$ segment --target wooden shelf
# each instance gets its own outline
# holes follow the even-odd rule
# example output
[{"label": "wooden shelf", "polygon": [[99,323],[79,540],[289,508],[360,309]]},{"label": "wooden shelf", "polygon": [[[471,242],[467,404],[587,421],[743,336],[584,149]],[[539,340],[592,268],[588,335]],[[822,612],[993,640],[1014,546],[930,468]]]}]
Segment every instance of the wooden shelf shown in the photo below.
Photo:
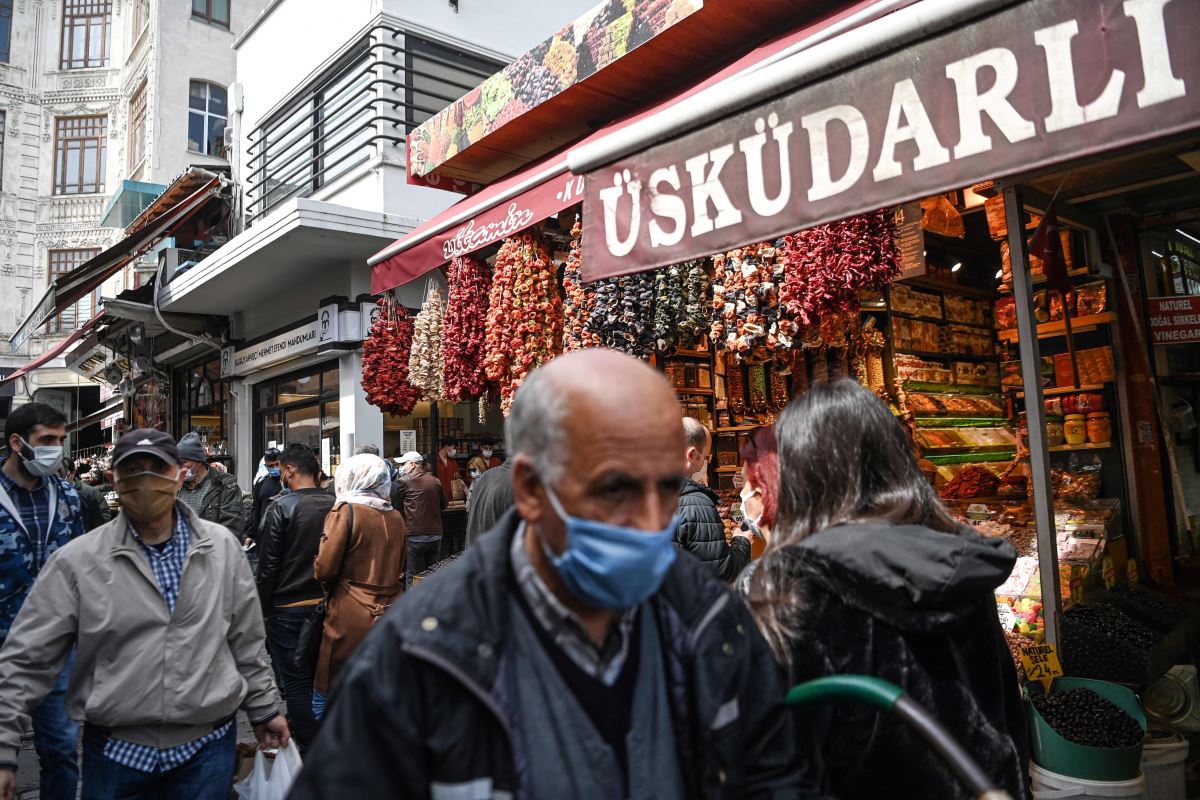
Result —
[{"label": "wooden shelf", "polygon": [[702,351],[683,349],[677,349],[672,353],[663,357],[667,358],[676,357],[701,358],[707,360],[712,357],[711,351]]},{"label": "wooden shelf", "polygon": [[983,356],[985,355],[955,354],[937,353],[929,351],[895,348],[893,353],[907,355],[911,355],[930,360],[947,361],[988,362],[999,362],[999,356],[993,355]]},{"label": "wooden shelf", "polygon": [[992,396],[1001,394],[1001,387],[995,386],[978,386],[963,384],[945,384],[932,382],[912,381],[901,381],[905,393],[939,394],[984,395]]},{"label": "wooden shelf", "polygon": [[977,288],[945,284],[928,278],[918,277],[900,281],[902,284],[921,289],[975,299],[993,300],[998,296],[996,292]]},{"label": "wooden shelf", "polygon": [[899,318],[942,325],[955,325],[991,331],[995,330],[993,326],[979,323],[960,322],[945,318],[941,318],[910,314],[903,312],[892,310],[891,315]]},{"label": "wooden shelf", "polygon": [[1004,452],[969,454],[954,454],[950,455],[922,454],[923,458],[937,465],[976,463],[1001,462],[1011,461],[1016,455],[1015,449]]},{"label": "wooden shelf", "polygon": [[[1072,318],[1072,328],[1075,333],[1084,332],[1097,326],[1114,322],[1117,316],[1112,312],[1103,312],[1098,314],[1081,316]],[[1037,325],[1039,339],[1065,335],[1065,321],[1059,320]],[[1018,331],[1014,329],[1000,330],[998,334],[1000,340],[1014,342],[1018,340]]]},{"label": "wooden shelf", "polygon": [[674,387],[672,387],[677,395],[692,396],[711,396],[715,394],[713,389]]},{"label": "wooden shelf", "polygon": [[731,474],[735,473],[740,472],[741,468],[740,466],[722,466],[720,467],[716,467],[713,471],[719,474]]},{"label": "wooden shelf", "polygon": [[[1066,387],[1044,388],[1042,392],[1043,396],[1056,396],[1086,392],[1097,392],[1105,390],[1105,384],[1085,384],[1078,387]],[[1014,392],[1019,399],[1025,397],[1025,391],[1021,390],[1016,390],[1016,387],[1005,387],[1005,392]]]},{"label": "wooden shelf", "polygon": [[924,428],[949,427],[1008,427],[1009,419],[1002,417],[964,417],[960,416],[926,417],[917,416],[915,420],[917,427]]},{"label": "wooden shelf", "polygon": [[[1068,272],[1067,277],[1072,283],[1081,282],[1085,282],[1078,279],[1091,278],[1097,280],[1104,280],[1104,276],[1091,273],[1087,267]],[[1031,276],[1031,285],[1040,285],[1045,284],[1047,279],[1043,274],[1039,276]],[[1012,295],[1011,287],[1005,285],[997,289],[1001,295]]]},{"label": "wooden shelf", "polygon": [[739,426],[719,427],[711,430],[715,433],[730,433],[750,431],[763,426],[760,425],[743,425]]},{"label": "wooden shelf", "polygon": [[1109,449],[1113,446],[1111,441],[1106,443],[1087,443],[1075,445],[1066,444],[1062,445],[1047,447],[1048,452],[1060,452],[1089,451]]}]

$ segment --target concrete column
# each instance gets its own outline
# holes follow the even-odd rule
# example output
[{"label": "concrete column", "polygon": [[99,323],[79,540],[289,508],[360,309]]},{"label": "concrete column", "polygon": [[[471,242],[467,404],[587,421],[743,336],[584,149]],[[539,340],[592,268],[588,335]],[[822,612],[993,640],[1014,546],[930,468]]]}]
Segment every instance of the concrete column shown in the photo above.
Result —
[{"label": "concrete column", "polygon": [[233,430],[230,437],[239,485],[243,487],[251,487],[259,456],[254,452],[254,442],[253,387],[247,384],[244,379],[234,379],[230,386],[230,424]]},{"label": "concrete column", "polygon": [[383,451],[384,442],[383,415],[379,409],[368,403],[361,388],[362,366],[362,355],[360,350],[342,354],[339,361],[341,448],[341,457],[343,461],[353,455],[356,448],[365,444],[375,444]]}]

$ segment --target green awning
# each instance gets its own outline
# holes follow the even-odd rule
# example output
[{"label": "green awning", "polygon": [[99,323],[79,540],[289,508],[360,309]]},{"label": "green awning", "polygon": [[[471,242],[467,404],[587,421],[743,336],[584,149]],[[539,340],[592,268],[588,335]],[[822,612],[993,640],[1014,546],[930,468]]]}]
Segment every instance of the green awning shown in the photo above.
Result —
[{"label": "green awning", "polygon": [[124,179],[106,206],[102,213],[99,223],[101,227],[125,228],[155,199],[168,187],[164,185]]}]

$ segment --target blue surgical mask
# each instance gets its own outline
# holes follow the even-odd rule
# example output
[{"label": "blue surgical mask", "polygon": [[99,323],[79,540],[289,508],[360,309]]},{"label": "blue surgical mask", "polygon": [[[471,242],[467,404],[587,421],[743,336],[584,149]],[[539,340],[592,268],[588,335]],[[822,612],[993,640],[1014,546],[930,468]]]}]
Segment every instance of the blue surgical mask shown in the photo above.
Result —
[{"label": "blue surgical mask", "polygon": [[542,539],[543,548],[563,582],[576,598],[590,607],[601,609],[623,609],[635,606],[657,592],[676,557],[674,537],[678,522],[678,516],[673,516],[666,528],[658,532],[644,531],[571,516],[566,513],[552,489],[547,484],[546,493],[556,513],[566,526],[567,545],[562,555],[555,555]]},{"label": "blue surgical mask", "polygon": [[272,467],[267,469],[267,474],[271,477],[276,478],[280,477],[280,467]]}]

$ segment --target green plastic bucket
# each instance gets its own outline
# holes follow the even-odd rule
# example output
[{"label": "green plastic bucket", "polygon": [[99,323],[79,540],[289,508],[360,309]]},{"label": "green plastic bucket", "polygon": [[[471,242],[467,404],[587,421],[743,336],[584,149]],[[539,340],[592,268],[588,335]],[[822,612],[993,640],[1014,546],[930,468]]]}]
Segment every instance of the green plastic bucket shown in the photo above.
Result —
[{"label": "green plastic bucket", "polygon": [[[1057,774],[1094,781],[1125,781],[1137,779],[1141,771],[1142,742],[1127,748],[1101,748],[1078,745],[1068,741],[1052,729],[1030,701],[1028,705],[1033,761],[1043,768]],[[1147,722],[1135,695],[1124,687],[1111,683],[1089,679],[1060,677],[1055,679],[1050,692],[1079,688],[1089,689],[1112,702],[1133,717],[1145,731]],[[1043,694],[1041,683],[1027,683],[1026,694],[1030,696]]]}]

